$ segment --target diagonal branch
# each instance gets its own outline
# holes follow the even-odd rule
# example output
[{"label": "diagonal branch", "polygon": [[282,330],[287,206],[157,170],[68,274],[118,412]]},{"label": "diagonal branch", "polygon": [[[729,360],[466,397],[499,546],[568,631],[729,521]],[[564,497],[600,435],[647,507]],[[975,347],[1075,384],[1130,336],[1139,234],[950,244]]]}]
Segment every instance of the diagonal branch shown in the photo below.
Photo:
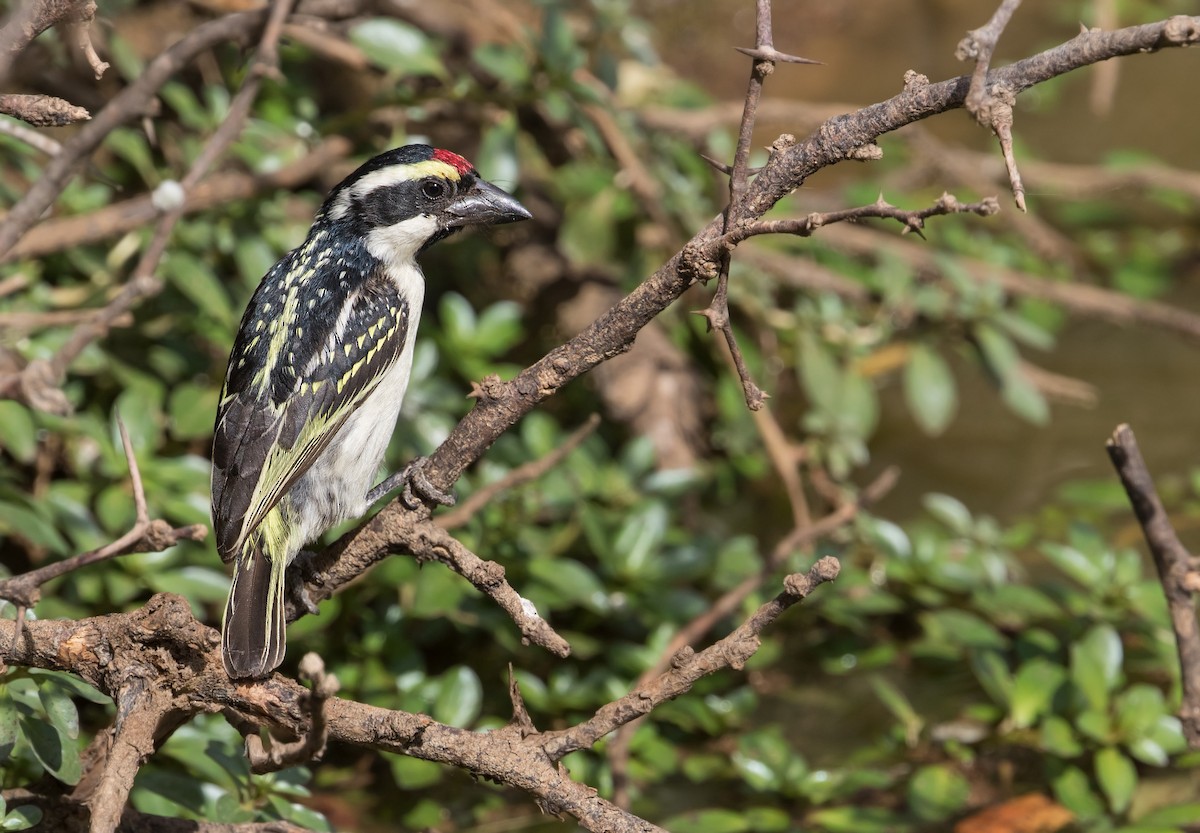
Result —
[{"label": "diagonal branch", "polygon": [[1107,451],[1127,493],[1134,512],[1142,528],[1166,598],[1179,655],[1183,693],[1179,716],[1190,748],[1200,748],[1200,632],[1195,605],[1195,593],[1200,584],[1191,555],[1179,539],[1159,498],[1152,479],[1131,428],[1123,424],[1118,426],[1106,444]]},{"label": "diagonal branch", "polygon": [[829,555],[816,562],[807,573],[790,575],[784,581],[784,590],[764,605],[729,635],[698,653],[689,648],[682,649],[672,657],[669,670],[650,682],[640,685],[627,695],[602,707],[592,718],[567,730],[545,733],[542,748],[552,760],[557,761],[571,752],[591,747],[601,738],[618,728],[650,712],[653,708],[690,690],[697,680],[724,668],[740,670],[759,647],[761,633],[792,605],[803,600],[820,584],[836,579],[840,569],[838,561]]},{"label": "diagonal branch", "polygon": [[[652,275],[579,334],[551,351],[508,381],[485,385],[475,404],[428,459],[424,473],[432,485],[444,493],[506,430],[572,380],[629,349],[639,332],[698,280],[714,278],[719,272],[724,222],[719,215]],[[740,202],[741,216],[754,222],[814,173],[849,157],[853,150],[874,142],[879,136],[930,116],[963,106],[970,79],[963,77],[912,87],[889,100],[826,121],[809,138],[780,148],[751,182]],[[1200,43],[1200,17],[1178,16],[1165,21],[1108,32],[1085,32],[1068,42],[991,72],[1015,90],[1024,90],[1042,81],[1108,58]],[[431,515],[426,505],[411,509],[394,500],[363,526],[351,532],[313,559],[317,572],[338,577],[322,584],[322,592],[329,594],[396,550],[391,542],[405,539],[407,530]]]}]

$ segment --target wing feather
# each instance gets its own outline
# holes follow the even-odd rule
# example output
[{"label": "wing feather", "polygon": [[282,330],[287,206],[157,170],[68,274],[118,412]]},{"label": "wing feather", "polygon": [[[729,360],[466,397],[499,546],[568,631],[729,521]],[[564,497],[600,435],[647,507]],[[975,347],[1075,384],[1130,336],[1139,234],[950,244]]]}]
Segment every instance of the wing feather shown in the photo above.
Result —
[{"label": "wing feather", "polygon": [[[391,281],[382,275],[377,263],[367,279],[353,285],[344,279],[330,286],[286,279],[302,271],[282,262],[266,277],[243,319],[218,409],[213,452],[213,513],[219,553],[224,561],[234,560],[247,537],[325,450],[349,417],[376,387],[401,354],[408,336],[409,308]],[[275,318],[269,298],[287,299]],[[287,307],[302,307],[308,314],[297,317]],[[271,355],[286,359],[272,365]],[[267,286],[274,276],[277,286]]]}]

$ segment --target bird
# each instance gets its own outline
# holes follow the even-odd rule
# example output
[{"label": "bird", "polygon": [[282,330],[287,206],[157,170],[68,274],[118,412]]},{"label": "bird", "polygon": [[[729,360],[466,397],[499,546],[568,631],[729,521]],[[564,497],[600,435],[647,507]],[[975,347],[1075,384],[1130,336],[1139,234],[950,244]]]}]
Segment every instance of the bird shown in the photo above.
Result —
[{"label": "bird", "polygon": [[373,486],[400,411],[409,380],[426,283],[417,255],[462,228],[517,222],[533,216],[512,195],[483,179],[471,163],[454,152],[412,143],[372,157],[335,187],[322,204],[304,241],[282,257],[264,276],[244,312],[230,355],[217,410],[212,453],[212,514],[218,555],[235,566],[222,624],[222,662],[230,679],[264,678],[282,663],[285,651],[286,571],[305,545],[339,522],[362,516],[376,500],[405,480],[403,470]]}]

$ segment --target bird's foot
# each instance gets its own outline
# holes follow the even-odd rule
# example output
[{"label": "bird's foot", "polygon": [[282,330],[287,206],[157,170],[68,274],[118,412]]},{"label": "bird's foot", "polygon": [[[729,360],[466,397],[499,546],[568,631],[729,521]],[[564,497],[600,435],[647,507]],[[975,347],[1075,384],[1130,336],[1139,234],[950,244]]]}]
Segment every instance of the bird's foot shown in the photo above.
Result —
[{"label": "bird's foot", "polygon": [[369,505],[402,485],[403,490],[399,498],[408,509],[415,509],[425,503],[434,503],[444,506],[453,506],[457,498],[452,494],[448,494],[432,484],[424,472],[425,467],[428,462],[428,457],[418,457],[400,471],[390,475],[368,493],[367,500]]},{"label": "bird's foot", "polygon": [[310,551],[301,551],[293,561],[287,574],[285,591],[288,605],[307,612],[312,615],[319,615],[319,607],[308,592],[308,584],[317,577],[311,565],[311,559],[314,553]]}]

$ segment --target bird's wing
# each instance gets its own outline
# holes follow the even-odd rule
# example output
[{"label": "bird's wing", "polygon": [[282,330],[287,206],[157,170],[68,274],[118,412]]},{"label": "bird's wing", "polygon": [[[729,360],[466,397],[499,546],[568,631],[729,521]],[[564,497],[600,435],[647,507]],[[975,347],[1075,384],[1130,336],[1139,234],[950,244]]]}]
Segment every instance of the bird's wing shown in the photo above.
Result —
[{"label": "bird's wing", "polygon": [[[327,314],[306,314],[300,327],[286,306],[307,304],[304,287],[288,293],[282,314],[271,317],[271,307],[253,303],[244,319],[218,408],[213,451],[213,514],[218,550],[224,562],[234,560],[248,536],[322,453],[353,412],[375,388],[403,351],[410,322],[409,308],[386,280],[369,280],[347,293],[342,303],[326,304]],[[281,358],[270,362],[270,354]]]}]

